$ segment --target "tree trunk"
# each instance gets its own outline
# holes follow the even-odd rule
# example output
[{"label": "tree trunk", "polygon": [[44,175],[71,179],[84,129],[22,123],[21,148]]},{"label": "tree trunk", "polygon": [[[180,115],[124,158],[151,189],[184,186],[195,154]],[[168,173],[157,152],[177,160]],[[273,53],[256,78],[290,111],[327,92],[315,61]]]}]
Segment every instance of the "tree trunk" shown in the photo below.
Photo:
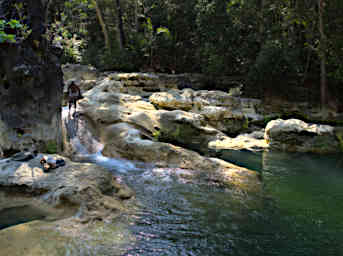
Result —
[{"label": "tree trunk", "polygon": [[45,19],[46,25],[48,24],[49,16],[49,12],[50,6],[52,2],[52,0],[49,0],[45,1]]},{"label": "tree trunk", "polygon": [[264,41],[264,29],[265,31],[264,24],[264,7],[265,5],[264,0],[260,0],[259,5],[259,10],[260,8],[259,15],[259,41],[260,47],[261,49]]},{"label": "tree trunk", "polygon": [[110,50],[111,49],[110,44],[109,36],[106,25],[104,21],[104,19],[100,8],[96,0],[93,0],[94,5],[96,10],[96,14],[100,25],[104,36],[105,44],[106,49]]},{"label": "tree trunk", "polygon": [[320,87],[321,103],[321,107],[323,111],[326,107],[327,105],[327,80],[326,75],[327,77],[326,70],[326,51],[327,46],[325,33],[324,28],[323,14],[324,8],[324,0],[318,0],[319,25],[320,39],[319,51],[321,76]]},{"label": "tree trunk", "polygon": [[119,41],[119,45],[120,49],[122,49],[124,48],[126,44],[126,40],[124,31],[123,26],[122,9],[121,10],[120,0],[116,0],[117,12],[118,17],[118,21],[117,23],[119,35],[118,37]]}]

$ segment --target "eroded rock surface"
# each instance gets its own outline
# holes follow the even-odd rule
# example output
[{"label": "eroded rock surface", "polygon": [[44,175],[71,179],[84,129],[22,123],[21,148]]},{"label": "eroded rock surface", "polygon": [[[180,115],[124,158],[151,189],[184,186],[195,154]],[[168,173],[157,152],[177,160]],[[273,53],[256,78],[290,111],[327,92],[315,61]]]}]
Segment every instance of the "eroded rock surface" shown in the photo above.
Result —
[{"label": "eroded rock surface", "polygon": [[[49,148],[59,149],[62,141],[61,134],[61,102],[63,90],[63,76],[58,57],[58,52],[44,39],[43,35],[45,31],[44,24],[44,15],[42,15],[44,8],[42,1],[37,1],[25,0],[16,2],[21,2],[26,10],[29,27],[32,31],[31,35],[26,40],[11,44],[2,44],[0,48],[0,134],[0,151],[6,155],[8,151],[12,151],[30,149],[36,149],[40,151],[49,151]],[[0,4],[0,10],[14,10],[14,5],[16,1],[2,1]],[[15,18],[14,13],[6,11],[4,18],[8,20]]]},{"label": "eroded rock surface", "polygon": [[331,126],[327,125],[309,124],[297,119],[290,119],[286,120],[278,119],[269,122],[266,127],[265,134],[265,138],[269,144],[271,149],[284,150],[282,151],[301,152],[326,153],[336,153],[341,151],[341,146],[338,134],[338,130]]},{"label": "eroded rock surface", "polygon": [[130,198],[135,194],[127,186],[116,181],[110,172],[94,164],[76,163],[57,155],[54,156],[66,160],[66,165],[52,170],[48,173],[44,173],[39,162],[41,154],[35,158],[25,162],[4,159],[0,161],[0,211],[4,209],[22,206],[31,205],[47,212],[45,219],[26,223],[8,228],[0,231],[0,240],[1,252],[5,255],[41,255],[45,256],[72,255],[115,255],[111,251],[114,246],[119,250],[121,244],[128,243],[129,235],[124,239],[117,240],[116,237],[126,232],[121,224],[114,221],[126,208],[122,200]]},{"label": "eroded rock surface", "polygon": [[119,123],[106,127],[104,140],[106,143],[103,152],[106,156],[116,157],[152,163],[159,167],[181,168],[195,171],[204,171],[209,173],[213,179],[225,186],[231,187],[235,189],[250,191],[259,191],[261,187],[258,173],[242,168],[221,160],[213,158],[205,157],[193,151],[167,143],[160,142],[151,140],[145,136],[141,131],[126,123]]},{"label": "eroded rock surface", "polygon": [[230,134],[234,134],[242,131],[248,129],[249,122],[254,121],[259,121],[264,118],[259,113],[261,106],[261,104],[259,100],[234,97],[227,93],[219,91],[207,91],[203,90],[199,91],[194,91],[190,89],[186,89],[184,90],[171,90],[166,92],[154,93],[149,99],[151,103],[160,108],[171,110],[181,109],[202,115],[206,120],[208,124],[221,131]]},{"label": "eroded rock surface", "polygon": [[66,165],[52,170],[48,172],[44,172],[39,161],[42,155],[38,155],[37,157],[29,161],[22,162],[9,159],[0,161],[0,186],[4,189],[12,189],[27,195],[36,196],[54,207],[67,207],[72,206],[78,208],[80,207],[85,210],[84,215],[92,214],[92,210],[103,214],[108,210],[120,210],[121,206],[118,200],[115,199],[115,195],[120,189],[120,185],[116,182],[111,173],[101,167],[93,164],[81,163],[75,163],[66,158],[61,157],[56,155],[55,157],[62,158],[66,161]]}]

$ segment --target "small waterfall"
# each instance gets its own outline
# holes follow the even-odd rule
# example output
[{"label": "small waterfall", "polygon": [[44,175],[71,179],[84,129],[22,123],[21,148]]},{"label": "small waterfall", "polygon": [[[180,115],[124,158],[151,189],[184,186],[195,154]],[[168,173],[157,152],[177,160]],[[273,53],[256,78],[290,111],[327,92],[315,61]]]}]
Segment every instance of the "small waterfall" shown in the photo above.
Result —
[{"label": "small waterfall", "polygon": [[75,152],[76,153],[73,158],[79,161],[86,162],[90,162],[95,163],[108,169],[115,172],[126,173],[130,171],[137,170],[141,168],[136,167],[136,163],[123,159],[116,159],[107,157],[102,155],[102,151],[104,146],[94,137],[87,127],[86,121],[83,116],[73,110],[69,113],[67,106],[62,109],[62,117],[67,133],[68,141]]}]

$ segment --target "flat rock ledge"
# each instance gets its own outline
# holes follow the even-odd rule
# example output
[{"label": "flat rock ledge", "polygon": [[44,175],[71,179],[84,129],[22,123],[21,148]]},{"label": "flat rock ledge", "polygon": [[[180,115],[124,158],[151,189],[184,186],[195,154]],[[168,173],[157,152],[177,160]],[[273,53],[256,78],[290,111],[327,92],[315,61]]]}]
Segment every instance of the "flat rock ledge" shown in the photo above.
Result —
[{"label": "flat rock ledge", "polygon": [[343,146],[342,127],[333,127],[328,125],[316,124],[310,124],[298,119],[290,119],[286,120],[280,119],[269,121],[266,127],[264,136],[271,149],[293,152],[307,152],[325,154],[342,152]]},{"label": "flat rock ledge", "polygon": [[45,219],[25,223],[0,230],[0,245],[3,255],[96,255],[112,255],[109,249],[125,242],[121,240],[116,241],[107,239],[109,237],[115,237],[117,232],[125,233],[115,220],[122,213],[127,211],[124,200],[132,197],[134,192],[125,185],[120,184],[112,174],[105,169],[94,164],[73,162],[61,156],[53,155],[66,161],[66,165],[45,173],[41,167],[39,160],[43,156],[39,154],[36,158],[29,161],[23,162],[6,159],[0,160],[0,211],[8,209],[30,205],[47,213]]}]

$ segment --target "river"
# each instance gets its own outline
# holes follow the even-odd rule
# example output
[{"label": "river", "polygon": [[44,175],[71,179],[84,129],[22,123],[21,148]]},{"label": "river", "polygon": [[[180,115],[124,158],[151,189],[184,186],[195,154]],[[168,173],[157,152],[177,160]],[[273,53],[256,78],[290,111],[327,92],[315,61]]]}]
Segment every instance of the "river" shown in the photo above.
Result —
[{"label": "river", "polygon": [[[131,203],[132,213],[121,217],[121,221],[127,224],[134,238],[123,255],[131,256],[174,255],[193,255],[272,256],[338,256],[343,254],[343,159],[340,155],[322,156],[298,153],[264,152],[260,154],[254,154],[249,158],[246,152],[235,152],[235,158],[245,165],[261,173],[263,178],[263,193],[257,194],[237,193],[202,180],[192,176],[193,172],[188,170],[160,168],[118,159],[106,158],[99,153],[93,154],[83,154],[87,151],[80,141],[92,141],[90,137],[84,138],[86,132],[81,130],[81,140],[74,139],[83,160],[95,163],[105,167],[136,191],[136,198]],[[230,161],[230,153],[221,157]],[[81,123],[78,127],[84,127],[80,118]],[[98,145],[94,140],[91,144]]]},{"label": "river", "polygon": [[343,255],[343,166],[342,159],[337,156],[318,157],[314,155],[302,154],[271,153],[263,152],[263,181],[264,187],[263,194],[255,195],[233,193],[221,187],[190,179],[187,170],[146,167],[142,168],[134,168],[124,161],[95,157],[92,161],[105,166],[133,188],[136,192],[135,209],[134,213],[123,217],[130,225],[130,229],[136,238],[125,255],[250,255],[262,256],[281,255],[288,256]]}]

